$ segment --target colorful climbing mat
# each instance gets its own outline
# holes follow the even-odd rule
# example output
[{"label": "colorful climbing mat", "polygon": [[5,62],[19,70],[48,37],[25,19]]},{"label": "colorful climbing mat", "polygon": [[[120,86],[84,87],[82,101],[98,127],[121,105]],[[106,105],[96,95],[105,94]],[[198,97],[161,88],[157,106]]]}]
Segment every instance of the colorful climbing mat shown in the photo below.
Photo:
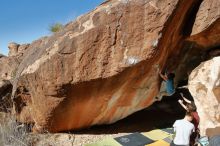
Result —
[{"label": "colorful climbing mat", "polygon": [[113,138],[110,137],[102,140],[103,141],[96,142],[91,144],[87,144],[84,146],[169,146],[173,139],[174,133],[172,128],[168,128],[166,129],[158,129],[147,132],[139,133],[134,133],[127,135],[119,137]]}]

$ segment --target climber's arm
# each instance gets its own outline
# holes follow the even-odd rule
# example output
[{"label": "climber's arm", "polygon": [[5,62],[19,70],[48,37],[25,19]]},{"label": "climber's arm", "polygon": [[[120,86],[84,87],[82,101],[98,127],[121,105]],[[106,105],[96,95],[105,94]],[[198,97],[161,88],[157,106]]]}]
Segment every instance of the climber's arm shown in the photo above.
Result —
[{"label": "climber's arm", "polygon": [[193,103],[191,101],[184,97],[182,93],[179,95],[181,95],[184,101],[190,104]]},{"label": "climber's arm", "polygon": [[178,100],[179,104],[186,110],[188,110],[188,108],[183,104],[183,100]]},{"label": "climber's arm", "polygon": [[161,73],[161,71],[159,71],[159,74],[162,79],[166,81],[168,80],[166,76]]}]

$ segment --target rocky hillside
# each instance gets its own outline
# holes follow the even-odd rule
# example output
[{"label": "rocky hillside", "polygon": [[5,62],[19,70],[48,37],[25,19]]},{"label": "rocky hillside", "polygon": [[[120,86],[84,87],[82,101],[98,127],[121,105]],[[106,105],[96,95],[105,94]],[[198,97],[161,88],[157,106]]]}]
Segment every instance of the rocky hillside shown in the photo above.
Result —
[{"label": "rocky hillside", "polygon": [[[13,85],[12,99],[15,112],[19,121],[25,123],[30,123],[34,124],[34,132],[42,132],[46,131],[57,132],[88,127],[94,125],[113,123],[128,116],[133,113],[149,106],[154,102],[160,88],[161,81],[158,75],[158,66],[163,70],[168,70],[176,73],[176,83],[183,80],[187,79],[190,72],[203,61],[219,55],[220,39],[220,0],[149,0],[108,0],[92,11],[78,18],[74,21],[69,23],[59,32],[49,37],[45,37],[35,41],[23,49],[14,44],[12,45],[13,51],[9,54],[22,54],[16,66],[14,77],[9,79]],[[9,55],[12,57],[5,57],[7,61],[17,56]],[[198,104],[198,108],[204,108]]]}]

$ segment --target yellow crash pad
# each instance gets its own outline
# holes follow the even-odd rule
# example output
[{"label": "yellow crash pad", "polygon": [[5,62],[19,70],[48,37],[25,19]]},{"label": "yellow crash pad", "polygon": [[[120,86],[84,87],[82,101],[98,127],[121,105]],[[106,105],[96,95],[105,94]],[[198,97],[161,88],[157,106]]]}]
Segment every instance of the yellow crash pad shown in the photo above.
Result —
[{"label": "yellow crash pad", "polygon": [[158,129],[154,130],[153,130],[149,132],[146,132],[142,133],[143,135],[155,141],[160,140],[161,140],[170,136],[171,134],[168,133],[162,130]]},{"label": "yellow crash pad", "polygon": [[160,141],[157,141],[151,144],[145,145],[146,146],[169,146],[171,145],[163,140],[158,140]]}]

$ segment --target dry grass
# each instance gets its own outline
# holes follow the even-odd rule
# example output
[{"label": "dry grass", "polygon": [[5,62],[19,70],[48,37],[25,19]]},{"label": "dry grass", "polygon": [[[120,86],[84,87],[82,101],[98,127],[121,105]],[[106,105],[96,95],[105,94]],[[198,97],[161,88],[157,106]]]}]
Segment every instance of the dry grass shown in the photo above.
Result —
[{"label": "dry grass", "polygon": [[15,116],[11,114],[12,107],[11,96],[10,94],[6,94],[1,100],[0,107],[0,146],[31,146],[29,140],[28,131],[30,130],[23,124],[21,124],[17,122]]},{"label": "dry grass", "polygon": [[30,127],[24,124],[19,124],[21,123],[16,122],[15,116],[8,113],[1,113],[0,111],[0,146],[77,146],[75,145],[74,144],[74,135],[70,134],[62,133],[64,134],[52,134],[48,132],[47,132],[43,134],[33,134],[29,132],[31,131]]},{"label": "dry grass", "polygon": [[16,121],[15,117],[8,113],[1,113],[0,130],[0,144],[4,146],[31,146],[30,139],[29,141],[30,137],[28,135],[29,131],[28,133],[29,129],[24,124],[20,124],[17,122]]}]

